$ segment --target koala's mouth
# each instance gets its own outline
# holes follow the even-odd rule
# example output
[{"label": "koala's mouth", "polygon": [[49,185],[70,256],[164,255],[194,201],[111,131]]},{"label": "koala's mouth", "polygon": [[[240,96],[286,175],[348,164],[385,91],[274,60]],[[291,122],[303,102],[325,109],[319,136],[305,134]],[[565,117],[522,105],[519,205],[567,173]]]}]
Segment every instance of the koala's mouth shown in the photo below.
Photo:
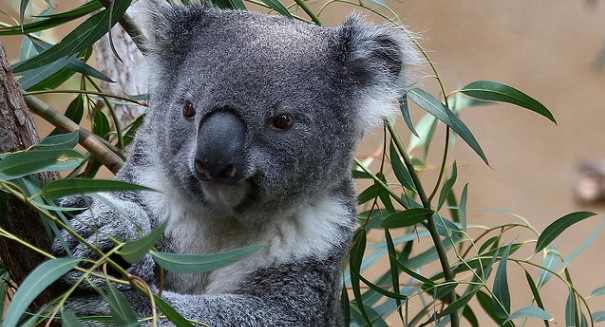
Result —
[{"label": "koala's mouth", "polygon": [[201,189],[205,197],[211,204],[223,207],[234,208],[241,204],[245,199],[250,189],[250,186],[248,182],[244,180],[234,184],[230,184],[213,181],[211,182],[205,182],[201,181]]}]

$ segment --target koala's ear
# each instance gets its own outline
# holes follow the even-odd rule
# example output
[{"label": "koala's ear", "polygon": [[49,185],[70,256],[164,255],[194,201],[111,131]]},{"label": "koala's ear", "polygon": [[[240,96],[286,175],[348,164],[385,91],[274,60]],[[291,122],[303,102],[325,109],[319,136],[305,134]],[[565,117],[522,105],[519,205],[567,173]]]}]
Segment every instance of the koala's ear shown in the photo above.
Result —
[{"label": "koala's ear", "polygon": [[341,48],[343,63],[348,74],[353,79],[354,87],[360,87],[358,102],[362,130],[368,127],[382,124],[385,119],[394,115],[398,107],[396,101],[413,85],[413,76],[420,61],[418,52],[415,47],[410,41],[410,36],[397,27],[389,25],[373,25],[366,22],[358,15],[353,15],[347,19],[341,28],[342,34],[342,44]]}]

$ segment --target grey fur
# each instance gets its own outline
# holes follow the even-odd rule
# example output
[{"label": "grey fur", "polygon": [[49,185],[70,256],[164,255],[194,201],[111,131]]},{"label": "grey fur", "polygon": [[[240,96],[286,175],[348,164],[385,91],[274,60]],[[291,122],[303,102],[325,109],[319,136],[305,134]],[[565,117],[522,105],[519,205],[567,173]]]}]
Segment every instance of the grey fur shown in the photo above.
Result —
[{"label": "grey fur", "polygon": [[[351,160],[361,134],[369,127],[381,124],[396,108],[396,101],[410,84],[407,77],[417,58],[405,35],[394,27],[369,25],[355,15],[338,28],[325,28],[280,17],[240,11],[230,11],[194,6],[187,7],[154,2],[150,24],[149,66],[151,99],[145,122],[137,134],[130,158],[116,178],[149,186],[161,192],[128,192],[106,195],[112,206],[97,200],[73,221],[74,229],[104,250],[114,245],[107,234],[124,241],[136,239],[169,218],[168,228],[158,246],[160,250],[181,253],[212,253],[265,241],[265,248],[247,259],[213,272],[200,274],[168,274],[163,298],[185,317],[207,323],[211,326],[342,326],[343,320],[339,303],[342,263],[350,243],[355,221],[356,199],[350,174]],[[245,127],[234,130],[243,139],[227,157],[237,159],[237,181],[228,184],[200,182],[193,159],[207,136],[199,130],[205,128],[209,117],[218,111],[226,112],[230,122],[240,119]],[[85,294],[69,303],[79,314],[108,314],[107,307],[97,295]],[[142,262],[131,267],[130,272],[156,284],[155,264],[148,255]],[[139,317],[149,316],[150,309],[144,297],[122,287]],[[64,232],[64,237],[76,257],[92,256],[91,251]],[[284,112],[292,117],[292,125],[283,130],[273,127],[272,120]],[[184,119],[182,109],[188,101],[196,111],[194,117]],[[55,251],[65,254],[57,242]]]}]

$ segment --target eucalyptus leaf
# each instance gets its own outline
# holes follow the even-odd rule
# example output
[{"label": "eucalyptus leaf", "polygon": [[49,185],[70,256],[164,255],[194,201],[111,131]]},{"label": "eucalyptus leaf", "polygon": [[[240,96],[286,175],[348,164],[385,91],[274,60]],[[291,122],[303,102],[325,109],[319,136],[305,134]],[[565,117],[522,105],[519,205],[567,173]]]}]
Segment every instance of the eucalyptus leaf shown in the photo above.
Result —
[{"label": "eucalyptus leaf", "polygon": [[164,314],[168,320],[169,320],[177,326],[182,327],[193,327],[193,325],[180,314],[160,297],[154,294],[154,301],[157,306]]},{"label": "eucalyptus leaf", "polygon": [[111,283],[107,283],[107,294],[104,296],[109,306],[113,319],[114,318],[116,326],[133,327],[140,326],[136,316],[127,301],[124,295],[115,288]]},{"label": "eucalyptus leaf", "polygon": [[596,323],[605,321],[605,311],[597,311],[592,313],[592,318]]},{"label": "eucalyptus leaf", "polygon": [[289,18],[293,18],[293,17],[286,7],[279,1],[277,0],[260,0],[264,3],[270,8],[274,10],[280,14]]},{"label": "eucalyptus leaf", "polygon": [[44,139],[34,146],[34,148],[41,151],[50,150],[70,150],[74,148],[78,144],[79,138],[79,134],[77,130],[69,133],[49,136]]},{"label": "eucalyptus leaf", "polygon": [[[80,124],[82,118],[84,113],[84,95],[78,94],[70,103],[67,108],[64,115],[71,120],[77,124]],[[56,135],[62,133],[59,129],[55,128],[49,135]]]},{"label": "eucalyptus leaf", "polygon": [[487,164],[489,164],[485,155],[482,149],[470,131],[462,121],[452,112],[447,108],[437,99],[429,93],[419,88],[414,88],[408,92],[408,97],[426,111],[447,125],[467,143],[483,160]]},{"label": "eucalyptus leaf", "polygon": [[43,187],[41,196],[43,195],[49,198],[58,198],[76,194],[83,194],[99,192],[122,191],[154,191],[147,187],[122,181],[114,180],[79,179],[61,179],[59,180],[51,181]]},{"label": "eucalyptus leaf", "polygon": [[151,254],[155,262],[168,271],[179,273],[197,273],[215,270],[231,264],[247,257],[262,248],[265,244],[257,244],[220,253],[208,254],[181,254],[161,252],[151,251]]},{"label": "eucalyptus leaf", "polygon": [[412,208],[407,210],[394,213],[386,217],[382,222],[381,227],[386,228],[396,228],[412,226],[428,219],[434,214],[433,210],[422,208]]},{"label": "eucalyptus leaf", "polygon": [[13,26],[4,27],[0,27],[0,36],[30,34],[58,26],[86,15],[104,7],[99,1],[90,1],[77,8],[67,12],[50,15],[40,15],[35,17],[45,18],[31,23]]},{"label": "eucalyptus leaf", "polygon": [[522,318],[524,319],[531,318],[535,318],[548,321],[553,317],[541,308],[536,306],[526,306],[528,307],[521,308],[509,315],[509,317],[504,321],[507,322],[516,319]]},{"label": "eucalyptus leaf", "polygon": [[407,94],[406,93],[399,101],[400,106],[400,110],[402,114],[402,116],[408,128],[416,137],[420,137],[416,130],[412,121],[410,112],[408,104]]},{"label": "eucalyptus leaf", "polygon": [[556,121],[551,112],[542,104],[526,94],[508,85],[492,81],[476,81],[467,85],[458,91],[464,94],[481,100],[504,102],[513,104],[533,111],[547,118],[556,124]]},{"label": "eucalyptus leaf", "polygon": [[511,242],[506,248],[503,254],[497,270],[493,285],[493,292],[494,296],[493,300],[493,304],[495,312],[501,319],[506,319],[510,312],[510,294],[507,276],[507,262],[510,251],[512,244]]},{"label": "eucalyptus leaf", "polygon": [[576,326],[577,317],[578,309],[576,298],[575,294],[571,288],[569,291],[565,306],[565,325],[568,326]]},{"label": "eucalyptus leaf", "polygon": [[73,312],[69,310],[63,310],[61,314],[61,326],[64,327],[79,327],[84,325],[77,319],[77,318]]},{"label": "eucalyptus leaf", "polygon": [[456,181],[457,177],[457,165],[455,161],[454,162],[452,167],[452,171],[449,179],[444,183],[440,193],[437,210],[440,210],[445,202],[453,187]]},{"label": "eucalyptus leaf", "polygon": [[21,284],[14,296],[8,308],[3,325],[5,327],[11,327],[16,326],[20,319],[34,299],[50,285],[75,267],[80,261],[80,259],[68,258],[56,258],[44,262],[34,269]]},{"label": "eucalyptus leaf", "polygon": [[131,0],[117,1],[111,6],[112,10],[103,10],[93,15],[67,35],[58,43],[47,50],[13,67],[13,72],[17,73],[43,66],[65,57],[68,57],[90,46],[98,40],[109,31],[109,28],[116,24],[130,5]]},{"label": "eucalyptus leaf", "polygon": [[595,215],[595,213],[589,212],[575,212],[564,216],[558,219],[550,225],[542,232],[537,241],[535,251],[536,253],[542,250],[547,246],[553,242],[561,233],[574,224],[579,222],[587,218],[591,217]]},{"label": "eucalyptus leaf", "polygon": [[128,242],[123,245],[117,253],[128,263],[133,264],[140,262],[143,258],[153,247],[162,236],[167,225],[167,221],[161,224],[161,225],[154,229],[147,235],[140,239]]},{"label": "eucalyptus leaf", "polygon": [[79,153],[72,150],[51,150],[47,151],[27,151],[14,153],[6,157],[0,161],[0,179],[9,180],[14,179],[33,174],[50,171],[58,171],[72,169],[78,166],[85,158]]}]

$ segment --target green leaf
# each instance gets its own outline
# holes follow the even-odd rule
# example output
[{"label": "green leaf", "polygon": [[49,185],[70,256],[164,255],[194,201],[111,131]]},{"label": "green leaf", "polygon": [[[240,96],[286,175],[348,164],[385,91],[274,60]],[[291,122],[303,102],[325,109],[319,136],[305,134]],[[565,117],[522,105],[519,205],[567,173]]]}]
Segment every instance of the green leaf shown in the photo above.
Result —
[{"label": "green leaf", "polygon": [[440,101],[424,90],[418,88],[414,88],[408,92],[408,97],[426,111],[447,125],[467,143],[483,160],[487,164],[489,164],[487,159],[482,149],[470,131],[466,126],[456,115],[443,105]]},{"label": "green leaf", "polygon": [[[525,272],[525,276],[535,301],[536,301],[537,306],[543,310],[544,310],[544,306],[539,291],[530,274],[526,271]],[[545,322],[545,327],[549,327],[548,319],[546,319]],[[508,319],[514,319],[512,318],[508,317],[510,318]]]},{"label": "green leaf", "polygon": [[394,173],[397,179],[401,184],[403,186],[411,191],[416,192],[416,188],[415,187],[411,176],[407,168],[403,163],[396,149],[393,144],[393,141],[391,141],[390,146],[390,155],[391,165]]},{"label": "green leaf", "polygon": [[523,318],[525,319],[530,318],[535,318],[547,321],[552,319],[552,316],[542,309],[536,306],[529,306],[519,309],[510,315],[505,321],[506,322],[510,321],[514,319]]},{"label": "green leaf", "polygon": [[143,238],[125,243],[120,249],[117,253],[122,256],[127,263],[134,264],[140,262],[143,258],[153,247],[162,236],[167,225],[167,221],[161,224],[161,225],[154,229],[147,235]]},{"label": "green leaf", "polygon": [[597,311],[592,313],[592,318],[596,323],[605,321],[605,311]]},{"label": "green leaf", "polygon": [[416,129],[419,136],[412,135],[410,142],[408,146],[408,151],[412,151],[416,148],[420,146],[424,145],[424,154],[425,158],[428,153],[432,139],[434,135],[438,122],[434,116],[430,114],[425,114],[420,120],[417,125]]},{"label": "green leaf", "polygon": [[550,111],[546,107],[536,100],[522,92],[510,86],[498,82],[490,81],[476,81],[469,84],[460,90],[458,91],[468,96],[482,100],[504,102],[516,105],[528,109],[537,113],[556,123],[556,120]]},{"label": "green leaf", "polygon": [[66,258],[58,258],[45,261],[33,270],[21,284],[14,296],[8,308],[5,320],[4,319],[3,326],[8,327],[16,326],[22,315],[35,298],[49,286],[58,279],[74,268],[80,261],[80,259]]},{"label": "green leaf", "polygon": [[462,194],[460,199],[458,212],[459,214],[459,221],[462,227],[461,227],[463,231],[467,231],[467,198],[468,184],[465,184],[464,188],[463,189]]},{"label": "green leaf", "polygon": [[57,44],[45,51],[32,58],[20,63],[13,67],[13,72],[17,73],[43,66],[52,62],[79,52],[93,44],[109,31],[109,27],[113,26],[117,23],[131,3],[131,0],[121,0],[113,3],[112,10],[103,10],[93,15],[77,27]]},{"label": "green leaf", "polygon": [[155,262],[168,271],[180,273],[195,273],[211,271],[231,264],[249,256],[263,247],[263,243],[250,246],[244,247],[224,252],[211,254],[181,254],[161,252],[152,251],[151,254]]},{"label": "green leaf", "polygon": [[571,327],[576,326],[578,306],[577,305],[576,298],[574,292],[570,288],[570,291],[566,301],[565,310],[565,318],[566,326]]},{"label": "green leaf", "polygon": [[589,212],[575,212],[560,218],[547,227],[542,233],[539,237],[536,246],[535,251],[536,253],[542,250],[547,246],[553,242],[559,235],[569,227],[578,222],[595,215],[595,213]]},{"label": "green leaf", "polygon": [[[496,322],[498,326],[503,326],[504,324],[504,319],[500,318],[496,313],[494,310],[494,306],[493,305],[492,300],[489,295],[482,291],[478,291],[476,294],[476,297],[480,305],[487,314]],[[508,327],[509,325],[510,327],[510,321],[509,323]]]},{"label": "green leaf", "polygon": [[598,235],[603,227],[604,223],[605,225],[605,220],[602,220],[600,224],[596,227],[586,241],[583,242],[581,246],[576,249],[576,250],[566,257],[562,264],[562,269],[564,269],[580,254],[592,244],[594,240]]},{"label": "green leaf", "polygon": [[19,21],[20,25],[23,25],[24,23],[24,18],[26,9],[29,2],[29,0],[21,0],[20,4],[19,17]]},{"label": "green leaf", "polygon": [[475,315],[470,306],[465,306],[463,312],[462,311],[462,315],[471,325],[471,327],[479,327],[479,323]]},{"label": "green leaf", "polygon": [[69,133],[49,136],[44,139],[39,143],[34,146],[34,148],[41,151],[50,150],[70,150],[74,148],[78,144],[79,138],[79,134],[77,130]]},{"label": "green leaf", "polygon": [[29,70],[23,73],[21,78],[19,80],[19,84],[23,90],[30,91],[39,84],[58,72],[62,69],[65,68],[70,61],[76,58],[77,54],[67,57],[59,58],[59,59],[41,67]]},{"label": "green leaf", "polygon": [[[65,116],[77,124],[80,124],[84,111],[84,97],[82,94],[78,94],[70,103],[67,108],[65,112]],[[62,133],[60,130],[55,128],[49,135],[56,135]]]},{"label": "green leaf", "polygon": [[370,186],[365,190],[359,194],[358,199],[358,204],[363,204],[372,200],[377,197],[381,189],[380,185],[374,184]]},{"label": "green leaf", "polygon": [[111,283],[107,283],[108,293],[104,296],[108,303],[113,317],[117,326],[122,326],[129,327],[140,326],[136,316],[127,301],[124,295],[115,288]]},{"label": "green leaf", "polygon": [[47,151],[27,151],[10,154],[0,161],[0,179],[9,180],[37,173],[51,171],[58,171],[72,169],[78,166],[85,158],[79,153],[72,150],[51,150]]},{"label": "green leaf", "polygon": [[360,227],[353,238],[354,242],[349,252],[349,269],[351,281],[351,285],[356,305],[350,307],[353,309],[357,308],[360,314],[368,324],[373,325],[366,310],[360,288],[360,273],[365,251],[367,239],[366,238],[366,231]]},{"label": "green leaf", "polygon": [[391,10],[391,9],[384,0],[368,0],[368,2],[381,6],[389,10]]},{"label": "green leaf", "polygon": [[593,290],[590,295],[591,297],[600,296],[605,294],[605,286],[603,286]]},{"label": "green leaf", "polygon": [[78,327],[83,326],[82,324],[77,318],[74,313],[68,310],[63,310],[61,314],[61,317],[62,327]]},{"label": "green leaf", "polygon": [[413,208],[403,211],[394,213],[386,217],[381,224],[381,227],[386,228],[398,228],[403,227],[412,226],[425,220],[431,217],[434,213],[434,211],[429,209],[423,208]]},{"label": "green leaf", "polygon": [[493,292],[494,296],[493,301],[493,305],[496,313],[500,318],[505,319],[509,315],[510,311],[510,295],[508,282],[507,277],[507,262],[510,251],[512,243],[508,245],[503,254],[497,270],[493,285]]},{"label": "green leaf", "polygon": [[285,7],[277,0],[260,0],[264,3],[269,7],[282,15],[287,17],[289,18],[293,18],[293,17],[286,7]]},{"label": "green leaf", "polygon": [[402,112],[402,116],[408,128],[416,137],[420,137],[416,130],[412,121],[409,109],[407,95],[406,93],[399,101],[400,107],[400,111]]},{"label": "green leaf", "polygon": [[96,111],[94,117],[92,130],[94,134],[106,140],[109,140],[109,135],[111,131],[110,124],[108,119],[105,114],[101,111]]},{"label": "green leaf", "polygon": [[153,191],[153,189],[143,186],[122,181],[114,180],[79,179],[61,179],[59,180],[51,181],[42,188],[42,195],[52,198],[58,198],[76,194],[82,194],[99,192],[122,191]]},{"label": "green leaf", "polygon": [[558,265],[561,261],[561,257],[552,244],[549,247],[549,249],[544,256],[542,268],[546,268],[541,270],[540,275],[537,282],[537,287],[540,288],[544,285],[551,279],[553,275],[550,271],[556,271]]},{"label": "green leaf", "polygon": [[47,19],[38,20],[32,23],[21,25],[2,27],[0,29],[0,36],[30,34],[47,29],[61,25],[69,21],[74,20],[104,7],[102,5],[99,1],[90,1],[79,7],[67,12],[52,15],[36,16],[38,17],[42,17]]},{"label": "green leaf", "polygon": [[438,202],[438,209],[436,210],[440,210],[451,192],[452,188],[456,181],[457,177],[457,166],[455,161],[454,161],[450,178],[444,183],[442,188],[440,194]]},{"label": "green leaf", "polygon": [[175,324],[175,326],[184,327],[193,327],[193,325],[180,314],[161,298],[154,294],[154,301],[157,306],[164,314],[168,320]]}]

